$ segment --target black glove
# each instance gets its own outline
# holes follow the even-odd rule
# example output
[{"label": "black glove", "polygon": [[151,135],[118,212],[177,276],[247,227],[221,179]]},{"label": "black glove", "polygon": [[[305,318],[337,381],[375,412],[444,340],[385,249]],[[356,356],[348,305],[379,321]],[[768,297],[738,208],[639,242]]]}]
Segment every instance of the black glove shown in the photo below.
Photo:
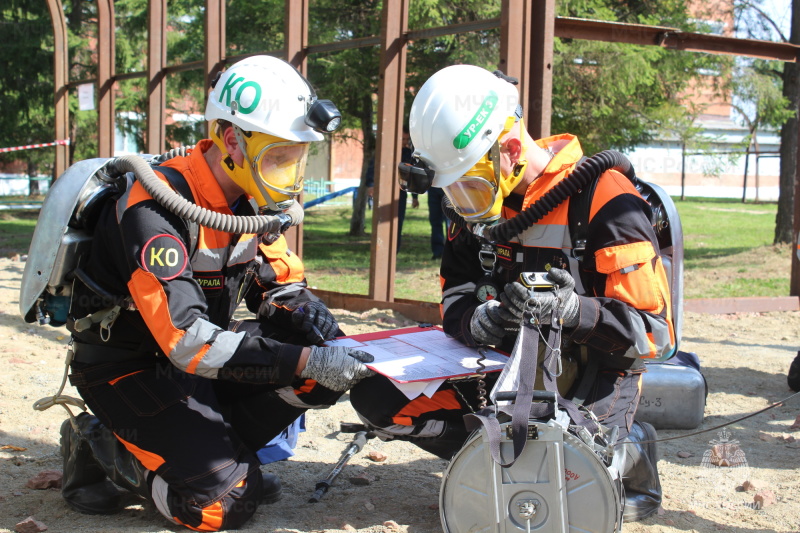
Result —
[{"label": "black glove", "polygon": [[291,315],[292,323],[301,331],[305,333],[308,340],[313,344],[318,344],[327,340],[333,339],[339,329],[338,323],[328,309],[322,302],[313,301],[304,304],[293,311]]},{"label": "black glove", "polygon": [[514,282],[507,284],[499,298],[505,308],[518,319],[522,318],[523,312],[527,307],[537,316],[542,324],[550,324],[554,308],[559,308],[564,327],[573,327],[577,325],[579,317],[579,298],[575,291],[575,281],[567,271],[552,267],[546,276],[555,284],[555,290],[530,290],[518,282]]},{"label": "black glove", "polygon": [[374,371],[370,370],[364,363],[373,362],[374,357],[368,353],[341,346],[331,347],[322,347],[312,346],[310,355],[305,367],[299,377],[306,379],[313,379],[326,388],[336,391],[347,391],[362,379],[374,375]]}]

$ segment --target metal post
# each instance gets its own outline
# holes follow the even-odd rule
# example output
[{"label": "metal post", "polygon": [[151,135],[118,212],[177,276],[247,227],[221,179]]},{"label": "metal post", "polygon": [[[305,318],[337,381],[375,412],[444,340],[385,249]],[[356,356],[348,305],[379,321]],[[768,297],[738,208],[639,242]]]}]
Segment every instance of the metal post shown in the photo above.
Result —
[{"label": "metal post", "polygon": [[[792,244],[793,248],[791,256],[790,291],[790,295],[800,297],[800,165],[796,165],[793,199],[794,208],[793,219],[793,235]],[[800,143],[798,143],[798,153],[800,150]],[[799,152],[797,160],[800,161],[800,154]]]},{"label": "metal post", "polygon": [[161,154],[165,149],[165,143],[166,81],[165,77],[166,55],[166,34],[167,0],[148,0],[148,41],[147,92],[148,97],[146,123],[146,151],[152,154]]},{"label": "metal post", "polygon": [[206,16],[205,17],[205,61],[204,65],[206,98],[211,87],[211,83],[222,68],[224,64],[226,56],[226,13],[225,9],[226,5],[224,0],[206,0],[205,5]]},{"label": "metal post", "polygon": [[[307,68],[308,22],[309,4],[308,0],[285,0],[285,56],[288,62],[297,68],[302,75],[306,76]],[[291,228],[284,234],[289,248],[302,258],[303,252],[303,229],[302,224]],[[297,198],[302,204],[302,194]]]},{"label": "metal post", "polygon": [[531,49],[532,3],[524,0],[502,0],[500,27],[501,28],[499,69],[508,75],[521,80],[518,86],[520,103],[523,107],[524,116],[527,122],[529,115],[527,103],[529,99],[531,56],[535,51]]},{"label": "metal post", "polygon": [[394,301],[394,285],[396,261],[397,223],[399,193],[397,165],[401,158],[400,142],[404,115],[404,101],[406,57],[409,0],[384,0],[382,18],[380,71],[382,75],[379,82],[378,103],[378,131],[375,164],[375,179],[369,297],[378,301]]},{"label": "metal post", "polygon": [[686,158],[686,145],[685,140],[682,140],[681,149],[682,149],[681,158],[681,201],[685,201],[685,192],[686,170],[685,160]]},{"label": "metal post", "polygon": [[[68,139],[68,125],[69,117],[67,84],[68,80],[67,34],[63,8],[60,0],[46,0],[51,17],[54,35],[54,76],[55,140]],[[52,179],[55,179],[65,171],[68,165],[69,145],[55,145],[54,174]]]},{"label": "metal post", "polygon": [[540,0],[532,3],[531,32],[531,49],[529,73],[527,112],[528,129],[534,139],[550,136],[551,110],[552,105],[553,45],[555,30],[555,0]]},{"label": "metal post", "polygon": [[97,0],[98,16],[98,34],[97,53],[98,57],[97,72],[98,106],[98,156],[102,158],[114,156],[115,142],[115,103],[114,86],[115,64],[115,21],[113,0]]}]

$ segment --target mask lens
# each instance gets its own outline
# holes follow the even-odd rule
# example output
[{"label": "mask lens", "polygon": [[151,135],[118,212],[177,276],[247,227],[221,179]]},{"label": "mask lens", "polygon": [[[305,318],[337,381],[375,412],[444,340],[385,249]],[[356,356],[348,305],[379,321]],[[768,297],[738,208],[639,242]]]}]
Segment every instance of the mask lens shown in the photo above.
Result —
[{"label": "mask lens", "polygon": [[489,211],[494,204],[496,193],[496,188],[485,179],[471,176],[465,176],[443,189],[446,195],[457,212],[464,217],[477,217],[482,215]]},{"label": "mask lens", "polygon": [[256,162],[259,166],[261,178],[267,188],[277,192],[292,196],[298,195],[303,190],[303,179],[308,152],[308,143],[296,143],[284,142],[282,143],[274,143],[265,147],[258,155]]}]

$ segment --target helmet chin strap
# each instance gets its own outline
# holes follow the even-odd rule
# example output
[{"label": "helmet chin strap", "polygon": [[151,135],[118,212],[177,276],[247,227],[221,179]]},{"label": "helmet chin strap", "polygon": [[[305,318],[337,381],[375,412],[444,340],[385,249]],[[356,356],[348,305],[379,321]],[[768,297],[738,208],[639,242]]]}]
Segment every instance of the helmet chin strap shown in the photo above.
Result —
[{"label": "helmet chin strap", "polygon": [[232,125],[237,143],[243,156],[243,160],[250,172],[253,181],[267,203],[267,206],[258,206],[261,208],[266,207],[270,211],[278,213],[285,210],[279,207],[263,185],[260,177],[254,168],[249,156],[247,149],[247,144],[243,130],[238,125]]}]

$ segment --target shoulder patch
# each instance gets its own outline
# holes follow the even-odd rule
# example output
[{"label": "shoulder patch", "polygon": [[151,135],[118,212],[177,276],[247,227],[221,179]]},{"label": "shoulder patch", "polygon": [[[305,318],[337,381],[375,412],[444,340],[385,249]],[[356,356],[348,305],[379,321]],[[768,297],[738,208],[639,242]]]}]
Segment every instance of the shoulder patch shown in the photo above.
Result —
[{"label": "shoulder patch", "polygon": [[161,234],[151,238],[142,249],[140,262],[144,270],[153,274],[160,279],[167,281],[173,279],[182,273],[187,264],[188,254],[184,243],[174,236],[167,234]]},{"label": "shoulder patch", "polygon": [[459,234],[462,228],[456,225],[455,223],[451,222],[447,228],[447,239],[450,241],[454,240]]}]

